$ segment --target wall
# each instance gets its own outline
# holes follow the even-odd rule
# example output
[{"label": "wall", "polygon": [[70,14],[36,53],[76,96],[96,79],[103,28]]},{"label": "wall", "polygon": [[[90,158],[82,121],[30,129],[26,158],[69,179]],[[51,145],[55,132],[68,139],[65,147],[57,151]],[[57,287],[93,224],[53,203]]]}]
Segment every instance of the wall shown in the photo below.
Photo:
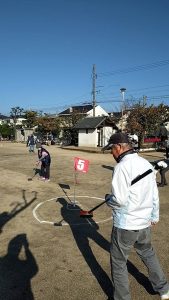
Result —
[{"label": "wall", "polygon": [[[95,114],[96,118],[98,116],[108,116],[108,114],[103,108],[102,109],[99,105],[95,107]],[[93,109],[89,111],[88,110],[87,117],[93,117]]]},{"label": "wall", "polygon": [[96,139],[98,138],[97,129],[88,129],[88,134],[87,134],[85,129],[81,130],[79,130],[78,139],[78,146],[81,147],[81,146],[88,147],[97,147],[98,140]]},{"label": "wall", "polygon": [[111,127],[103,127],[103,148],[106,144],[107,146],[108,140],[109,142],[110,137],[114,132],[115,134],[115,130]]},{"label": "wall", "polygon": [[17,142],[26,142],[29,135],[33,134],[33,129],[24,129],[24,135],[21,134],[21,129],[17,129],[16,131],[17,135]]},{"label": "wall", "polygon": [[110,137],[115,131],[112,127],[104,127],[99,130],[97,129],[90,129],[88,130],[88,134],[86,134],[86,130],[85,129],[81,130],[79,130],[78,139],[78,146],[91,147],[97,147],[98,145],[98,131],[103,132],[102,136],[101,134],[100,137],[103,140],[99,142],[100,146],[103,147],[107,144]]}]

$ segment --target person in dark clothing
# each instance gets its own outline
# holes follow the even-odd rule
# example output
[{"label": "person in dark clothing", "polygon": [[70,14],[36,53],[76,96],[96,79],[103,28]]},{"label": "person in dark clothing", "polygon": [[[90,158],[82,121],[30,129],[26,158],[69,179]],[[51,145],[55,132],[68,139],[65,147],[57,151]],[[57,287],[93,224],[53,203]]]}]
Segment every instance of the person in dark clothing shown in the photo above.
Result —
[{"label": "person in dark clothing", "polygon": [[42,144],[41,146],[38,150],[38,159],[39,159],[37,163],[38,165],[41,161],[41,166],[40,179],[41,179],[45,181],[50,181],[50,170],[51,158],[50,154],[43,146]]},{"label": "person in dark clothing", "polygon": [[167,159],[169,159],[169,135],[165,142],[166,156]]},{"label": "person in dark clothing", "polygon": [[33,134],[29,135],[31,136],[28,136],[27,142],[27,146],[29,146],[29,152],[34,152],[35,144],[36,143],[35,138]]}]

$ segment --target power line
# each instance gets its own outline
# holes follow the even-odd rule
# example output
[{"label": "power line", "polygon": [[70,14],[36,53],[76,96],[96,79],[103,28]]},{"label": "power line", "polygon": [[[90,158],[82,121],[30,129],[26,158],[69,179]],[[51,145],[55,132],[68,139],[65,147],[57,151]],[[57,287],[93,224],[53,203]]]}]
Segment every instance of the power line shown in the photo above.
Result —
[{"label": "power line", "polygon": [[169,87],[169,84],[164,85],[154,86],[148,87],[137,89],[133,89],[129,90],[130,92],[137,91],[147,90],[157,88]]},{"label": "power line", "polygon": [[156,68],[162,67],[169,64],[169,60],[162,60],[164,61],[160,61],[147,64],[137,66],[121,69],[115,70],[115,71],[100,73],[98,73],[98,76],[111,76],[119,74],[125,74],[131,72],[146,70],[148,70]]}]

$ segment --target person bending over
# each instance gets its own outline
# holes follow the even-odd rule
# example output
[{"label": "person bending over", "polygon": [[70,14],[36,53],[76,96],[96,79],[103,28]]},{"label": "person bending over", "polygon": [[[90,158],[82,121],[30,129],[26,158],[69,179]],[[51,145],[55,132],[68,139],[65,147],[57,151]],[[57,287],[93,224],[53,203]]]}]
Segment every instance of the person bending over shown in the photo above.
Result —
[{"label": "person bending over", "polygon": [[37,164],[41,163],[41,166],[40,179],[47,181],[50,181],[50,171],[51,157],[49,152],[45,149],[43,145],[41,145],[41,146],[38,150],[38,159],[39,159],[37,163]]}]

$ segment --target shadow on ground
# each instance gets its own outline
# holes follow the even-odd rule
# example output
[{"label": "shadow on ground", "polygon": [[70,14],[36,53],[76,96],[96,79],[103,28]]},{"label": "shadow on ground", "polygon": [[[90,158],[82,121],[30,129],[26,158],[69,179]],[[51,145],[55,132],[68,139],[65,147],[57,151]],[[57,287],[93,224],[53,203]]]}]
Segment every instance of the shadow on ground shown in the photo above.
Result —
[{"label": "shadow on ground", "polygon": [[[57,226],[61,226],[63,221],[69,224],[71,229],[77,245],[79,249],[90,269],[93,275],[94,275],[106,296],[110,299],[112,299],[113,292],[113,288],[111,280],[99,263],[96,258],[89,243],[89,240],[92,240],[104,250],[110,253],[110,244],[98,231],[99,227],[93,219],[88,219],[80,218],[80,207],[77,206],[69,210],[68,207],[70,204],[63,198],[59,198],[55,201],[61,203],[61,212],[62,220],[55,224]],[[127,265],[129,273],[144,287],[149,294],[153,295],[155,294],[149,281],[147,277],[142,273],[129,261]]]},{"label": "shadow on ground", "polygon": [[102,165],[103,168],[110,170],[113,172],[114,172],[114,167],[112,166]]},{"label": "shadow on ground", "polygon": [[14,207],[10,212],[6,212],[6,211],[0,214],[0,233],[2,233],[2,229],[5,225],[8,222],[15,217],[21,212],[31,205],[37,198],[37,192],[35,191],[31,192],[33,193],[33,198],[29,201],[27,201],[26,196],[26,190],[22,190],[22,192],[23,202],[13,202],[12,201],[11,206],[15,206]]},{"label": "shadow on ground", "polygon": [[[0,257],[0,295],[0,299],[9,300],[33,300],[34,298],[31,288],[31,279],[36,275],[38,271],[38,267],[36,263],[35,259],[30,250],[26,235],[27,234],[19,234],[10,241],[8,245],[8,252],[4,257]],[[22,250],[24,255],[24,259],[18,258]]]},{"label": "shadow on ground", "polygon": [[[61,209],[61,213],[63,220],[69,224],[76,242],[78,247],[84,258],[91,270],[93,275],[94,275],[104,292],[108,297],[112,295],[113,290],[112,289],[112,284],[110,279],[106,273],[98,262],[89,244],[89,239],[95,241],[100,247],[109,252],[109,248],[110,244],[98,231],[99,227],[93,220],[88,221],[80,218],[79,212],[81,208],[76,205],[75,210],[68,210],[67,208],[68,202],[63,198],[58,198],[57,201],[62,205]],[[78,218],[78,226],[71,225],[73,223],[77,223]],[[83,226],[85,221],[88,226]]]}]

